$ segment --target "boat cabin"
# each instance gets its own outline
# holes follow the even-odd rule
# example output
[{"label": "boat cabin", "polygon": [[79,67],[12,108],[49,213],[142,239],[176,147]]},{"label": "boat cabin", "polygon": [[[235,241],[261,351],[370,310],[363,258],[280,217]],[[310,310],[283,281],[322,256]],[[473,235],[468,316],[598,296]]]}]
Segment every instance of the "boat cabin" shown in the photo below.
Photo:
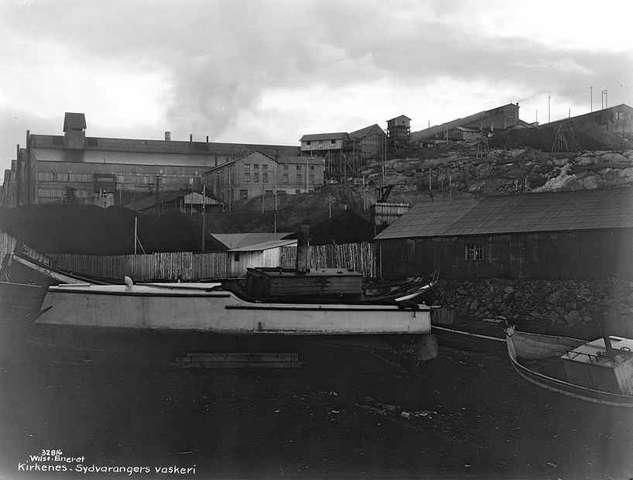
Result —
[{"label": "boat cabin", "polygon": [[566,376],[569,382],[600,390],[625,393],[633,396],[633,339],[612,336],[608,337],[610,345],[606,345],[603,337],[577,347],[561,356]]},{"label": "boat cabin", "polygon": [[342,269],[329,268],[313,269],[307,272],[299,272],[294,269],[270,268],[249,268],[247,275],[247,293],[254,298],[285,298],[289,297],[300,298],[304,297],[329,298],[353,298],[360,297],[362,290],[362,274],[358,272]]}]

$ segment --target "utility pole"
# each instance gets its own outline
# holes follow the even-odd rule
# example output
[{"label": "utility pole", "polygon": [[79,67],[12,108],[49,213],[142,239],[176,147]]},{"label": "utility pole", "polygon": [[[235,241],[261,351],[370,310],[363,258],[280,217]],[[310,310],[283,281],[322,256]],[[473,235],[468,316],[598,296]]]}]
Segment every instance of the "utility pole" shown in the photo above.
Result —
[{"label": "utility pole", "polygon": [[593,110],[592,92],[592,90],[593,87],[592,86],[589,87],[590,91],[590,112],[594,111]]},{"label": "utility pole", "polygon": [[548,123],[552,122],[551,121],[550,110],[551,100],[551,96],[548,95]]},{"label": "utility pole", "polygon": [[203,183],[202,193],[203,199],[202,198],[203,203],[202,210],[202,228],[201,249],[202,253],[205,253],[206,249],[205,250],[206,224],[206,183]]},{"label": "utility pole", "polygon": [[277,231],[277,169],[280,164],[275,164],[273,171],[273,200],[274,204],[273,219],[273,232],[276,233]]},{"label": "utility pole", "polygon": [[137,241],[138,233],[138,218],[136,215],[134,218],[134,255],[138,254],[137,253],[137,249],[138,239]]}]

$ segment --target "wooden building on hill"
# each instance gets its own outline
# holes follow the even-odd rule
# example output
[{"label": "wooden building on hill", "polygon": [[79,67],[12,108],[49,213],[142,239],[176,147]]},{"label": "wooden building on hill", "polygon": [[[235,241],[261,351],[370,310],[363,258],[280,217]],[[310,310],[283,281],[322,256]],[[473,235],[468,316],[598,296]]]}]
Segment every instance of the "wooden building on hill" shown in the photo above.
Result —
[{"label": "wooden building on hill", "polygon": [[633,280],[633,189],[623,189],[536,193],[507,196],[495,196],[473,199],[427,201],[419,203],[375,237],[379,258],[379,274],[386,278],[397,278],[438,272],[442,278],[464,280],[481,278],[568,279],[605,279],[616,275]]}]

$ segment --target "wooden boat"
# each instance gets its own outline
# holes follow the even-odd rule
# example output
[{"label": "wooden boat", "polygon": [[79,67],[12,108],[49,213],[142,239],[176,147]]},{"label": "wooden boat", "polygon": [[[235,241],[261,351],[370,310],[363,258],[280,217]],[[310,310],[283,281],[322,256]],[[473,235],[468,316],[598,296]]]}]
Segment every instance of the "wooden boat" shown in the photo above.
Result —
[{"label": "wooden boat", "polygon": [[423,304],[414,304],[411,300],[381,304],[367,303],[336,303],[315,301],[308,303],[253,301],[241,297],[217,283],[172,284],[134,284],[128,279],[125,285],[68,284],[49,287],[31,335],[31,343],[63,349],[67,348],[104,351],[113,348],[120,353],[123,343],[129,346],[128,352],[138,350],[138,345],[144,345],[151,356],[162,355],[161,347],[182,354],[193,351],[287,351],[307,342],[330,342],[337,345],[365,346],[372,350],[399,350],[410,352],[418,363],[436,356],[436,347],[430,334],[430,308]]},{"label": "wooden boat", "polygon": [[[85,278],[67,273],[53,267],[47,257],[31,250],[24,246],[20,246],[16,251],[4,257],[0,270],[0,316],[6,319],[24,318],[39,311],[48,286],[63,283],[87,282]],[[92,283],[102,283],[95,280],[88,280]]]},{"label": "wooden boat", "polygon": [[623,407],[633,407],[633,340],[620,337],[610,336],[589,341],[573,338],[520,332],[511,327],[506,330],[506,341],[508,354],[512,365],[516,372],[526,380],[542,388],[582,400],[605,405]]},{"label": "wooden boat", "polygon": [[36,323],[45,324],[144,329],[196,330],[238,334],[300,334],[304,335],[325,334],[426,334],[430,332],[429,308],[423,305],[407,306],[398,305],[307,303],[269,303],[250,301],[240,298],[235,293],[222,289],[217,283],[192,285],[170,284],[134,284],[124,285],[67,284],[49,287]]}]

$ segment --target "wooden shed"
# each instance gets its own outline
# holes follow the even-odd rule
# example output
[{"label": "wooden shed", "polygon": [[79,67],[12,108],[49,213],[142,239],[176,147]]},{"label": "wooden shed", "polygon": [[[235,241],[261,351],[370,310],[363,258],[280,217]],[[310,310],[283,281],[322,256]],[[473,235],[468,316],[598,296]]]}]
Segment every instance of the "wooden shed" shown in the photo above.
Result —
[{"label": "wooden shed", "polygon": [[296,246],[298,240],[290,238],[294,233],[242,233],[226,234],[214,233],[210,234],[211,239],[215,246],[214,250],[227,252],[227,272],[230,277],[246,276],[248,268],[269,267],[281,267],[281,247]]},{"label": "wooden shed", "polygon": [[480,278],[571,279],[605,279],[616,275],[633,280],[633,190],[629,188],[620,189],[565,192],[548,192],[476,198],[421,202],[375,237],[378,244],[379,274],[386,278],[396,278],[438,272],[444,278],[467,280]]}]

